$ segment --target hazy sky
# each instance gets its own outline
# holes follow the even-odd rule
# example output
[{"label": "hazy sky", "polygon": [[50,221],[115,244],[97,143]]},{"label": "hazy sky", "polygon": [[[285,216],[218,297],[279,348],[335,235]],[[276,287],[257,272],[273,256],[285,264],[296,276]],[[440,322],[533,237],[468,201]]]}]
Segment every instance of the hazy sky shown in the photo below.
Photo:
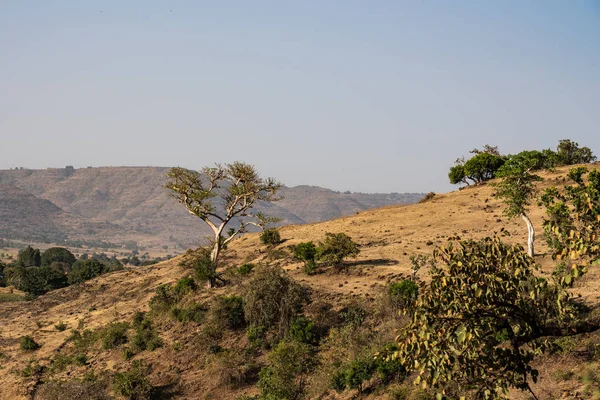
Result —
[{"label": "hazy sky", "polygon": [[447,172],[455,159],[486,143],[498,145],[503,153],[555,147],[559,139],[568,137],[600,154],[600,1],[303,1],[54,1],[0,0],[0,168],[129,165],[183,166],[193,168],[239,159],[254,164],[262,174],[276,177],[287,185],[312,184],[343,191],[385,192],[448,191]]}]

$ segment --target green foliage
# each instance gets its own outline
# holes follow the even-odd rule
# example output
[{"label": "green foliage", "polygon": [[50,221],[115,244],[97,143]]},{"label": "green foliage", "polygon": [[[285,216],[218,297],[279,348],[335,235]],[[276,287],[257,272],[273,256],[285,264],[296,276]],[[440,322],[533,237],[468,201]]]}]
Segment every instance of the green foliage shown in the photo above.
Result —
[{"label": "green foliage", "polygon": [[509,170],[507,169],[501,173],[502,178],[500,182],[494,184],[496,196],[504,202],[505,206],[504,213],[510,218],[523,215],[528,213],[528,207],[535,195],[536,191],[535,182],[543,180],[538,175],[532,174],[527,170],[515,169]]},{"label": "green foliage", "polygon": [[310,370],[314,364],[314,357],[310,347],[308,345],[294,341],[287,341],[283,340],[268,354],[268,366],[263,368],[260,372],[258,386],[260,390],[260,394],[259,398],[262,400],[292,400],[300,397],[304,389],[302,376]]},{"label": "green foliage", "polygon": [[215,286],[220,277],[220,276],[217,272],[217,266],[216,262],[212,260],[210,250],[206,248],[200,248],[195,251],[189,250],[183,258],[180,264],[181,267],[192,269],[195,271],[195,276],[199,282],[208,282],[211,287]]},{"label": "green foliage", "polygon": [[160,313],[164,313],[170,310],[172,306],[176,303],[178,299],[173,295],[170,285],[163,284],[158,286],[155,291],[155,295],[151,298],[149,303],[150,309],[154,312]]},{"label": "green foliage", "polygon": [[350,257],[356,257],[360,251],[358,244],[353,241],[350,237],[343,233],[326,233],[325,239],[317,248],[316,254],[315,256],[318,261],[326,265],[332,266],[339,270],[345,268],[344,259]]},{"label": "green foliage", "polygon": [[86,260],[78,260],[72,265],[72,269],[68,276],[68,281],[70,285],[81,283],[94,278],[103,274],[109,272],[109,268],[103,263],[95,259],[90,259]]},{"label": "green foliage", "polygon": [[50,266],[54,262],[59,262],[68,264],[70,266],[76,262],[76,258],[68,249],[61,247],[53,247],[48,249],[41,254],[41,266]]},{"label": "green foliage", "polygon": [[[252,165],[237,161],[231,164],[217,165],[213,168],[205,167],[199,172],[189,170],[182,168],[172,168],[167,175],[169,179],[165,187],[170,190],[175,198],[186,207],[191,214],[195,215],[205,222],[213,230],[214,236],[212,250],[209,254],[209,259],[212,264],[205,264],[203,275],[212,287],[216,283],[214,278],[221,250],[233,239],[239,234],[245,232],[250,223],[264,228],[274,220],[259,213],[251,213],[252,209],[258,201],[271,202],[279,199],[276,195],[282,185],[273,178],[262,179]],[[222,234],[226,229],[228,223],[234,219],[239,225],[238,229],[228,231],[229,237],[225,240]]]},{"label": "green foliage", "polygon": [[464,171],[467,178],[477,183],[483,182],[494,178],[497,170],[504,164],[504,158],[498,155],[482,152],[481,152],[465,162],[464,167]]},{"label": "green foliage", "polygon": [[63,322],[60,322],[54,325],[54,326],[57,331],[61,331],[61,332],[66,330],[68,325]]},{"label": "green foliage", "polygon": [[398,308],[408,308],[412,307],[417,298],[419,292],[419,288],[417,284],[413,281],[404,279],[400,281],[391,283],[388,286],[388,294],[393,304]]},{"label": "green foliage", "polygon": [[458,159],[453,167],[451,167],[448,176],[451,184],[465,183],[469,185],[469,180],[477,184],[494,178],[497,171],[505,163],[505,158],[499,155],[496,147],[486,145],[482,151],[476,149],[470,152],[476,154],[466,162],[463,158]]},{"label": "green foliage", "polygon": [[370,380],[376,368],[375,363],[372,358],[365,358],[361,359],[356,359],[351,362],[344,368],[332,376],[332,386],[336,391],[341,392],[347,388],[356,389],[360,392],[362,392],[362,386],[364,382]]},{"label": "green foliage", "polygon": [[[504,244],[499,238],[487,238],[480,241],[462,241],[434,251],[434,257],[439,263],[431,265],[429,284],[422,286],[412,321],[398,339],[398,350],[393,352],[391,359],[398,358],[403,365],[418,371],[415,383],[440,388],[452,381],[465,390],[474,389],[476,398],[501,398],[509,387],[524,389],[529,388],[529,379],[537,380],[537,371],[530,366],[536,355],[548,349],[548,344],[539,338],[555,335],[562,331],[556,327],[566,326],[574,319],[574,311],[567,292],[561,287],[535,275],[536,266],[533,259],[524,253],[522,247]],[[504,335],[495,334],[504,330]]]},{"label": "green foliage", "polygon": [[523,151],[517,154],[507,156],[506,161],[502,167],[498,171],[498,176],[502,176],[510,174],[514,171],[519,172],[529,171],[552,170],[558,165],[558,157],[556,153],[549,149],[541,151],[534,150],[530,151]]},{"label": "green foliage", "polygon": [[271,228],[264,230],[260,236],[260,240],[264,245],[273,246],[277,245],[277,244],[281,243],[281,239],[279,231],[275,228]]},{"label": "green foliage", "polygon": [[312,241],[300,243],[292,247],[293,253],[295,259],[300,260],[304,262],[304,271],[309,275],[315,273],[317,267],[315,261],[315,257],[317,253],[317,249],[315,245]]},{"label": "green foliage", "polygon": [[152,351],[158,348],[162,347],[163,342],[156,331],[149,316],[145,315],[141,322],[138,315],[134,320],[135,333],[131,340],[131,344],[136,352],[140,352],[146,350]]},{"label": "green foliage", "polygon": [[596,157],[588,147],[579,147],[579,144],[568,139],[564,139],[559,142],[556,153],[559,166],[560,165],[568,165],[588,163],[595,161]]},{"label": "green foliage", "polygon": [[73,330],[69,340],[74,343],[75,349],[77,352],[84,353],[99,339],[102,332],[94,332],[87,329],[82,332],[78,330]]},{"label": "green foliage", "polygon": [[254,325],[249,325],[246,330],[246,334],[249,342],[253,345],[264,345],[266,341],[266,334],[267,330],[264,326]]},{"label": "green foliage", "polygon": [[246,276],[250,274],[255,267],[255,265],[251,263],[245,263],[238,267],[236,273],[242,276]]},{"label": "green foliage", "polygon": [[450,168],[448,175],[449,180],[451,184],[457,184],[462,183],[469,184],[465,171],[465,169],[463,164],[456,164]]},{"label": "green foliage", "polygon": [[222,296],[217,298],[216,303],[211,311],[217,320],[223,323],[228,329],[237,329],[244,328],[246,324],[244,312],[244,301],[242,297],[233,295],[231,296]]},{"label": "green foliage", "polygon": [[562,260],[569,260],[573,261],[571,269],[560,281],[565,285],[571,285],[578,278],[587,272],[588,267],[600,258],[600,246],[597,241],[600,236],[600,172],[593,170],[589,171],[586,167],[576,167],[569,172],[569,176],[576,184],[568,185],[561,191],[555,187],[547,189],[541,197],[541,202],[546,208],[547,217],[544,221],[543,225],[548,243],[552,249],[554,258]]},{"label": "green foliage", "polygon": [[39,267],[41,264],[41,257],[39,249],[35,249],[28,245],[27,247],[19,251],[18,255],[17,260],[18,265],[25,267],[32,267],[30,266]]},{"label": "green foliage", "polygon": [[205,319],[207,308],[201,304],[195,303],[190,306],[186,307],[175,307],[171,309],[171,316],[176,320],[182,323],[187,323],[191,322],[198,323],[202,323]]},{"label": "green foliage", "polygon": [[103,344],[103,348],[107,350],[115,348],[123,344],[127,343],[128,340],[127,336],[127,332],[129,328],[129,324],[124,322],[112,322],[103,328],[100,334],[101,339]]},{"label": "green foliage", "polygon": [[19,345],[21,349],[21,350],[28,351],[34,351],[40,348],[41,347],[31,336],[27,335],[20,338]]},{"label": "green foliage", "polygon": [[268,329],[275,329],[277,337],[282,338],[289,329],[292,322],[308,299],[305,289],[286,275],[279,266],[258,266],[253,277],[248,282],[243,293],[244,303],[244,311],[247,322],[251,325],[262,326]]},{"label": "green foliage", "polygon": [[127,371],[115,374],[112,387],[115,393],[127,399],[134,400],[146,400],[150,399],[153,391],[153,388],[148,378],[148,375],[150,371],[149,367],[140,360],[133,361],[131,369]]},{"label": "green foliage", "polygon": [[189,277],[181,278],[172,289],[174,296],[180,299],[184,296],[196,290],[197,286],[193,278]]},{"label": "green foliage", "polygon": [[298,316],[292,323],[290,327],[288,335],[291,339],[296,341],[300,343],[311,345],[317,345],[319,342],[319,332],[314,322],[307,318],[303,316]]}]

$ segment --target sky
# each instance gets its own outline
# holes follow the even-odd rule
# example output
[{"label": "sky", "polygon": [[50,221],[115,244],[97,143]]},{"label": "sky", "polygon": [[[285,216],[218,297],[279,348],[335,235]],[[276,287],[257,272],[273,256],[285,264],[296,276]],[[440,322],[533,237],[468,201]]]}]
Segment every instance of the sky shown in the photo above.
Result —
[{"label": "sky", "polygon": [[238,160],[254,164],[261,175],[274,177],[288,186],[306,184],[357,192],[446,192],[456,188],[448,183],[447,172],[457,158],[484,144],[498,145],[504,155],[530,149],[555,148],[559,140],[567,137],[600,153],[600,1],[509,0],[505,1],[259,1],[116,1],[0,0],[0,169],[101,166],[181,166],[194,169]]}]

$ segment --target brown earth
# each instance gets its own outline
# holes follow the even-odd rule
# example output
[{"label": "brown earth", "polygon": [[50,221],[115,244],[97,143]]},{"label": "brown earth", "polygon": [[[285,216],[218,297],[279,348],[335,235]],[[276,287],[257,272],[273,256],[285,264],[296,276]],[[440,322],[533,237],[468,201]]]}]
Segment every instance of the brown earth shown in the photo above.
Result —
[{"label": "brown earth", "polygon": [[[521,220],[510,220],[502,215],[503,205],[493,197],[492,186],[483,185],[436,196],[423,204],[384,207],[321,223],[285,226],[280,230],[283,241],[276,249],[283,250],[289,245],[309,240],[320,241],[327,232],[345,232],[361,245],[361,254],[352,262],[348,273],[307,276],[301,272],[300,264],[289,260],[283,263],[293,278],[312,289],[316,296],[335,302],[355,298],[369,301],[391,280],[410,271],[409,255],[430,254],[434,247],[445,244],[449,238],[482,238],[504,229],[510,233],[509,241],[525,244],[527,229]],[[91,330],[116,320],[129,320],[135,311],[148,309],[148,302],[157,285],[175,282],[189,273],[178,266],[178,258],[155,265],[129,269],[105,275],[80,285],[55,291],[30,302],[0,303],[0,361],[3,371],[0,375],[0,399],[29,399],[36,379],[19,377],[14,371],[22,370],[33,356],[46,367],[64,344],[70,331],[59,332],[52,326],[62,321],[74,328],[81,324]],[[197,332],[172,329],[161,333],[166,344],[163,348],[139,355],[153,365],[152,380],[157,385],[165,385],[177,374],[185,384],[179,387],[180,393],[173,398],[186,399],[232,399],[243,393],[255,393],[253,388],[244,388],[234,391],[215,387],[209,370],[204,366],[211,361],[194,359],[185,351],[175,352],[173,343],[183,343],[184,348],[192,343]],[[582,383],[575,378],[560,380],[556,378],[557,371],[568,370],[578,371],[579,365],[573,358],[562,356],[540,366],[540,382],[533,387],[540,399],[577,398],[575,393],[582,393]],[[269,255],[254,233],[235,240],[230,246],[228,261],[231,265],[266,260]],[[542,274],[549,274],[554,266],[542,236],[543,210],[534,204],[529,214],[538,234],[536,259],[542,266]],[[575,290],[592,305],[600,304],[600,271],[592,269]],[[126,363],[118,351],[103,351],[90,358],[88,368],[111,370],[120,370]],[[563,184],[567,168],[562,168],[552,173],[544,173],[540,188]],[[30,334],[43,346],[33,354],[19,350],[19,337]],[[71,376],[81,376],[85,367],[78,367]],[[388,398],[380,392],[367,398]],[[529,398],[520,393],[512,393],[513,398]],[[220,288],[215,293],[226,293],[229,288]],[[337,395],[328,398],[346,398]]]}]

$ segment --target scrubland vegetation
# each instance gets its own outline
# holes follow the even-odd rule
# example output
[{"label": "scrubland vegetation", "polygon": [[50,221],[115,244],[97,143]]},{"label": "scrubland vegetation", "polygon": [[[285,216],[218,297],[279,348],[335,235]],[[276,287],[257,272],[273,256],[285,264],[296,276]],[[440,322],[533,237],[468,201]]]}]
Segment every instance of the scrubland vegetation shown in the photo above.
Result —
[{"label": "scrubland vegetation", "polygon": [[[287,244],[278,230],[267,226],[268,218],[236,205],[250,203],[244,197],[260,198],[256,191],[270,190],[269,201],[276,201],[277,182],[261,180],[252,168],[240,163],[209,171],[209,184],[184,170],[174,170],[170,187],[189,211],[217,229],[214,242],[205,247],[189,251],[178,260],[185,277],[156,287],[146,303],[123,318],[93,328],[57,320],[48,326],[66,336],[56,353],[44,360],[35,356],[45,348],[33,333],[19,339],[20,351],[30,356],[27,364],[12,372],[31,384],[29,394],[40,399],[177,398],[187,391],[198,393],[195,382],[181,381],[181,368],[187,366],[208,391],[201,398],[228,398],[244,400],[363,398],[413,399],[466,399],[539,398],[533,388],[540,376],[539,367],[546,361],[584,347],[580,369],[554,371],[553,381],[579,380],[582,390],[571,398],[600,398],[600,379],[596,371],[600,357],[598,306],[576,295],[576,289],[598,265],[600,257],[600,172],[582,165],[569,170],[566,185],[546,187],[541,193],[536,185],[543,179],[534,172],[594,160],[592,152],[569,141],[560,141],[557,151],[526,152],[504,157],[491,145],[451,169],[451,181],[478,184],[495,177],[494,195],[502,201],[506,217],[527,216],[531,205],[539,203],[546,211],[542,229],[554,267],[552,274],[543,273],[533,250],[533,235],[529,235],[528,249],[511,241],[506,229],[492,229],[482,238],[449,237],[447,242],[410,257],[409,274],[395,276],[366,296],[340,298],[305,283],[305,279],[353,275],[362,246],[346,232],[323,232],[318,239]],[[65,249],[54,248],[42,253],[30,247],[23,250],[13,265],[0,268],[2,282],[36,295],[124,268],[118,260],[78,260]],[[250,257],[242,261],[229,255],[236,242],[229,240],[245,230],[249,217],[266,228],[260,235],[260,262]],[[244,176],[224,191],[225,209],[218,211],[222,203],[210,203],[220,179],[229,179],[237,173]],[[178,361],[159,374],[152,374],[161,357]],[[289,265],[299,268],[292,277]],[[227,240],[223,235],[225,228],[231,228]],[[437,201],[432,194],[426,202]]]}]

